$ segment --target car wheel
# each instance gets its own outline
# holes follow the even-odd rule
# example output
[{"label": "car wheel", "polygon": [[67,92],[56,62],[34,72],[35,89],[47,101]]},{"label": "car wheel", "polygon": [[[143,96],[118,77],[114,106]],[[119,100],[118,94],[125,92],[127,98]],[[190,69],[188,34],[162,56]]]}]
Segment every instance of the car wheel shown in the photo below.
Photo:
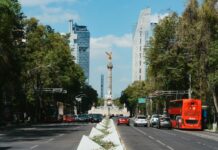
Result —
[{"label": "car wheel", "polygon": [[138,124],[134,124],[135,128],[137,125]]}]

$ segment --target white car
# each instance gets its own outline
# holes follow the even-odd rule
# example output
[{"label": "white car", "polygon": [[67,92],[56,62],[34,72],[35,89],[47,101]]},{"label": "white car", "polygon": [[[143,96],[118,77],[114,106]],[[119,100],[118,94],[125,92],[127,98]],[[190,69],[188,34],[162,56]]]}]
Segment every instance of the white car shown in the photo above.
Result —
[{"label": "white car", "polygon": [[139,115],[135,117],[134,122],[134,126],[147,126],[148,124],[148,122],[145,116],[143,115]]}]

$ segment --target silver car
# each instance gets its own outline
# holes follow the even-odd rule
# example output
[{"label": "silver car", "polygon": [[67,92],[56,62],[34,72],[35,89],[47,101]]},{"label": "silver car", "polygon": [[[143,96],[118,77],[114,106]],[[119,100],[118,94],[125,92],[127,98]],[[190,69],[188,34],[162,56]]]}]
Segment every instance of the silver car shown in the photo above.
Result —
[{"label": "silver car", "polygon": [[159,118],[159,119],[158,123],[157,128],[166,128],[171,129],[172,127],[172,125],[169,117],[163,117]]},{"label": "silver car", "polygon": [[148,122],[146,118],[147,117],[143,115],[139,115],[135,117],[134,122],[134,126],[147,126]]},{"label": "silver car", "polygon": [[150,120],[150,127],[157,127],[159,120],[160,115],[156,114],[153,114]]}]

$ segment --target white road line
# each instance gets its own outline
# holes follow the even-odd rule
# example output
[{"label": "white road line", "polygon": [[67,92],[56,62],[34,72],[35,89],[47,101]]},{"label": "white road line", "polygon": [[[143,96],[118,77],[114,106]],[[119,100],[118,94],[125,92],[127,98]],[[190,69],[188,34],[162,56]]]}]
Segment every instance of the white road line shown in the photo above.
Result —
[{"label": "white road line", "polygon": [[65,134],[60,134],[59,137],[63,136]]},{"label": "white road line", "polygon": [[139,129],[132,126],[132,128],[136,130],[146,136],[147,136],[154,141],[155,141],[163,146],[164,146],[171,150],[175,150],[173,148],[159,140],[157,140],[153,137],[152,136],[148,136],[147,133],[146,133]]},{"label": "white road line", "polygon": [[29,148],[32,149],[33,149],[39,146],[40,145],[35,145],[31,147]]},{"label": "white road line", "polygon": [[139,129],[138,129],[134,127],[133,128],[144,135],[146,135],[148,134],[144,132]]},{"label": "white road line", "polygon": [[149,138],[154,140],[154,137],[150,136],[148,136]]},{"label": "white road line", "polygon": [[159,140],[157,140],[155,141],[164,146],[166,146],[166,144],[165,144]]},{"label": "white road line", "polygon": [[170,149],[171,150],[175,150],[173,148],[167,145],[166,147]]},{"label": "white road line", "polygon": [[54,138],[52,138],[46,141],[47,143],[54,140]]}]

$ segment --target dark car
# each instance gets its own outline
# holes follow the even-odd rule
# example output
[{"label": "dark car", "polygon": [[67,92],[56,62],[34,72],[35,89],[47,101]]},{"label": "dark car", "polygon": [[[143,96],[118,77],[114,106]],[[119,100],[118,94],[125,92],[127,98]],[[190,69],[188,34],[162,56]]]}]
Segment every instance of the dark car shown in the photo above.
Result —
[{"label": "dark car", "polygon": [[88,114],[78,114],[76,120],[79,122],[90,122],[90,118]]},{"label": "dark car", "polygon": [[103,115],[101,114],[90,114],[92,124],[93,123],[97,122],[95,123],[97,123],[102,121],[103,117]]},{"label": "dark car", "polygon": [[121,116],[117,119],[117,125],[124,124],[129,126],[130,122],[129,117]]},{"label": "dark car", "polygon": [[163,117],[159,118],[159,119],[158,123],[157,128],[166,128],[171,129],[172,127],[172,125],[169,117]]}]

